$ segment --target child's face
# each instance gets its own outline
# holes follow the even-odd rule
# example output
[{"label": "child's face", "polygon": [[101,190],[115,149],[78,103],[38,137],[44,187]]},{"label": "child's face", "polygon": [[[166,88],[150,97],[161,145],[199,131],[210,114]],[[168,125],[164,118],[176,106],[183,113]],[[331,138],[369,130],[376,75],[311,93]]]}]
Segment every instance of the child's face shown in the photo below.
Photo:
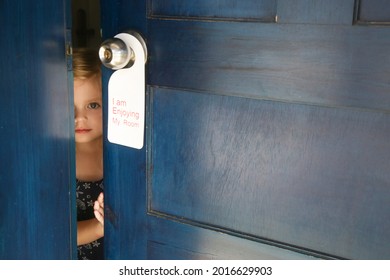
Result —
[{"label": "child's face", "polygon": [[86,80],[76,79],[74,81],[74,99],[75,121],[75,139],[76,143],[87,143],[101,138],[103,129],[102,126],[102,92],[100,79],[99,75]]}]

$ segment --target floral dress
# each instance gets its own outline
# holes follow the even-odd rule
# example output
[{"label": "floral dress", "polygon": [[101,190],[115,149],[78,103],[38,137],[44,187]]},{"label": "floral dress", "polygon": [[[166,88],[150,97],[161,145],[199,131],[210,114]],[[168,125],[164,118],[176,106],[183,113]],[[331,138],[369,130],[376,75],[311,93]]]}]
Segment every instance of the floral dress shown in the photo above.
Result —
[{"label": "floral dress", "polygon": [[[103,190],[103,180],[92,182],[88,182],[76,180],[76,193],[77,215],[77,221],[81,221],[90,219],[95,218],[94,213],[93,206],[99,195]],[[78,260],[100,260],[104,259],[104,248],[103,237],[99,239],[87,244],[78,246]]]}]

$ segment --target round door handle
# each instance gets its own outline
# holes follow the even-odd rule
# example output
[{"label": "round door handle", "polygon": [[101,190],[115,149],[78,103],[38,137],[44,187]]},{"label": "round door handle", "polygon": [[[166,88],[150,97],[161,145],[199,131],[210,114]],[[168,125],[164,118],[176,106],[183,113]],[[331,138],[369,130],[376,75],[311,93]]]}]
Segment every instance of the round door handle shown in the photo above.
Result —
[{"label": "round door handle", "polygon": [[128,46],[127,46],[125,42],[118,38],[112,38],[104,41],[101,45],[99,52],[99,57],[103,65],[111,69],[115,70],[120,69],[125,67],[129,67],[133,65],[135,60],[135,55],[133,50]]}]

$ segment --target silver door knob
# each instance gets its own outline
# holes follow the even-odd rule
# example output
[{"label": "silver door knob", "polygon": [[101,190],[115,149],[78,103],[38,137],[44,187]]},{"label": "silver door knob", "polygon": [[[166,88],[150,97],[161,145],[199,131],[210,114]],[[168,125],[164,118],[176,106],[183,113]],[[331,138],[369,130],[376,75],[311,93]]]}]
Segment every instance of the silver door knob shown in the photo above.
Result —
[{"label": "silver door knob", "polygon": [[135,57],[134,52],[131,48],[127,46],[125,42],[118,38],[111,38],[113,39],[108,39],[103,42],[99,50],[99,55],[100,59],[104,66],[111,69],[116,70],[126,67],[131,67],[134,63]]}]

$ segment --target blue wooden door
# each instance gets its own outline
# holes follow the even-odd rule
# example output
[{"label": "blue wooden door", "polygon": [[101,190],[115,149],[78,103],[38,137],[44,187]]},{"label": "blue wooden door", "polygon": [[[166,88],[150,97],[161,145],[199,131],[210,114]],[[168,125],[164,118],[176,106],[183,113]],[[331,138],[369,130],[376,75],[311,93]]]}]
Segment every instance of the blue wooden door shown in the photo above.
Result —
[{"label": "blue wooden door", "polygon": [[[105,142],[105,155],[107,222],[106,229],[107,259],[304,259],[309,258],[390,259],[390,15],[390,2],[385,0],[246,0],[194,1],[190,0],[108,1],[102,0],[102,24],[104,40],[128,29],[139,31],[146,38],[149,54],[147,69],[147,118],[145,147],[140,151]],[[111,73],[107,71],[104,78],[106,84]]]},{"label": "blue wooden door", "polygon": [[73,107],[72,103],[73,95],[68,86],[68,71],[66,53],[66,43],[67,26],[66,19],[69,2],[60,0],[48,1],[0,1],[0,14],[1,37],[0,90],[1,97],[0,108],[0,199],[1,203],[0,220],[0,259],[68,259],[75,256],[75,234],[72,202],[74,180],[74,145],[72,124]]}]

